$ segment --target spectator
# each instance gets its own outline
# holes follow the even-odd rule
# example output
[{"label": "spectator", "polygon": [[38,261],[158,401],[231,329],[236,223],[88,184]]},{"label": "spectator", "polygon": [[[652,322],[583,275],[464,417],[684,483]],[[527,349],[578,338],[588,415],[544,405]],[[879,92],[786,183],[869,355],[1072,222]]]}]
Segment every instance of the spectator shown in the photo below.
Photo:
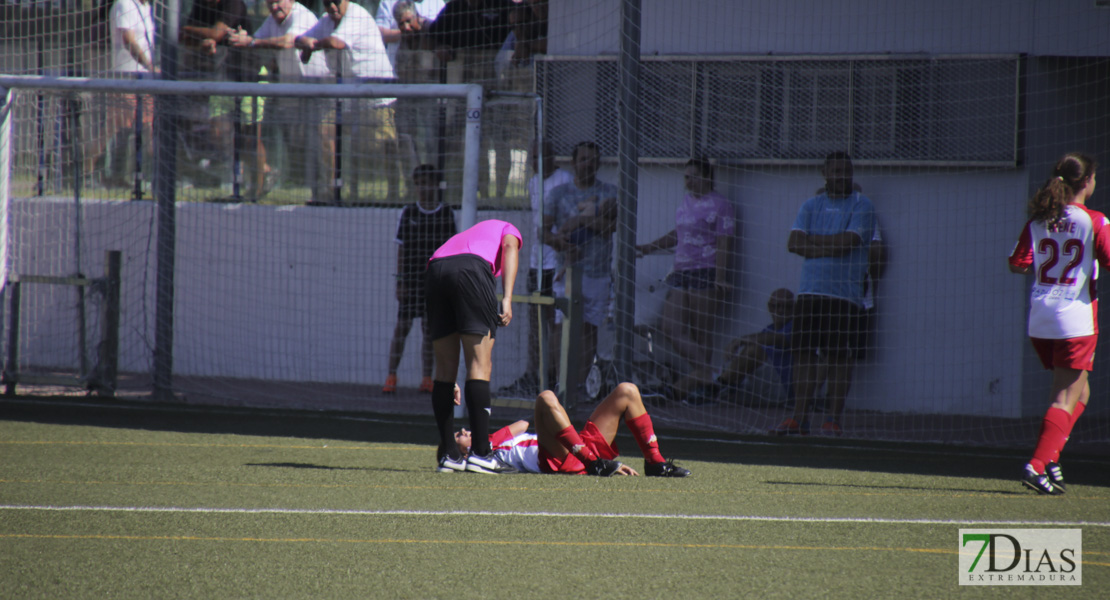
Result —
[{"label": "spectator", "polygon": [[[400,76],[400,66],[394,62],[406,32],[405,23],[418,23],[419,27],[414,30],[419,31],[425,26],[429,26],[434,21],[445,6],[444,0],[380,0],[375,18],[377,24],[389,56]],[[410,13],[409,17],[404,17],[404,13]]]},{"label": "spectator", "polygon": [[418,201],[403,208],[400,215],[395,241],[398,245],[396,297],[399,305],[396,324],[390,348],[387,379],[382,389],[382,393],[394,393],[397,388],[397,371],[403,355],[405,342],[415,318],[421,318],[423,377],[419,388],[420,392],[432,393],[433,387],[432,375],[433,357],[432,341],[425,312],[426,307],[424,293],[427,264],[433,252],[458,232],[452,208],[439,201],[439,175],[434,166],[423,163],[415,169],[412,175]]},{"label": "spectator", "polygon": [[718,379],[721,384],[729,388],[737,388],[762,365],[769,364],[779,376],[788,400],[793,400],[793,363],[791,353],[791,339],[795,301],[793,292],[785,288],[779,288],[772,293],[767,306],[772,322],[762,330],[733,339],[728,346],[729,361]]},{"label": "spectator", "polygon": [[[305,77],[325,77],[328,72],[323,55],[316,55],[306,64],[301,63],[294,45],[294,39],[317,23],[317,17],[303,5],[295,0],[269,0],[270,13],[253,36],[242,30],[231,31],[229,42],[233,48],[245,48],[264,55],[263,65],[271,72],[276,72],[278,81],[284,83],[302,82]],[[274,98],[267,101],[265,119],[268,125],[273,123],[282,131],[285,142],[289,148],[304,147],[305,135],[300,125],[304,123],[304,115],[310,111],[308,99],[295,98]],[[259,137],[257,145],[257,153],[254,188],[260,198],[273,187],[278,174],[267,162],[266,149]]]},{"label": "spectator", "polygon": [[1098,335],[1096,288],[1099,268],[1110,268],[1110,222],[1105,215],[1086,206],[1095,189],[1097,163],[1085,154],[1069,153],[1056,162],[1051,178],[1034,194],[1028,205],[1029,218],[1009,259],[1010,270],[1015,273],[1034,273],[1028,322],[1028,334],[1044,368],[1053,371],[1050,405],[1043,418],[1039,440],[1023,472],[1022,483],[1038,493],[1056,495],[1066,492],[1059,457],[1078,419],[1087,407],[1091,394],[1089,382]]},{"label": "spectator", "polygon": [[[638,387],[634,384],[626,382],[618,385],[595,409],[580,432],[575,430],[567,413],[554,393],[546,389],[536,400],[534,414],[536,434],[527,434],[528,421],[518,421],[497,431],[491,436],[490,443],[501,461],[521,472],[534,473],[583,474],[602,476],[619,475],[640,475],[633,469],[613,459],[620,455],[614,439],[622,419],[644,455],[644,475],[658,477],[687,477],[691,472],[662,457],[651,419],[644,405]],[[474,439],[471,433],[464,429],[455,434],[460,452],[466,453]]]},{"label": "spectator", "polygon": [[[859,339],[857,343],[856,360],[860,361],[866,358],[867,351],[874,343],[876,311],[875,297],[878,282],[884,274],[888,258],[888,250],[882,239],[880,224],[876,215],[874,229],[868,254],[868,269],[864,283],[864,292],[862,300],[863,313],[859,323]],[[862,193],[862,186],[857,182],[853,182],[853,191]],[[817,189],[816,195],[825,193],[824,187]],[[833,415],[839,418],[840,412]]]},{"label": "spectator", "polygon": [[478,50],[495,51],[499,49],[511,30],[510,13],[514,6],[513,0],[456,0],[447,3],[435,19],[430,31],[434,38],[437,52],[444,63],[455,60],[457,50]]},{"label": "spectator", "polygon": [[[379,29],[366,9],[348,0],[325,0],[326,17],[322,17],[310,30],[295,39],[295,46],[300,49],[302,62],[309,62],[314,52],[325,51],[327,65],[332,74],[345,80],[356,78],[394,78],[394,70],[387,57]],[[394,98],[375,98],[364,100],[343,101],[342,123],[361,122],[352,131],[351,139],[362,141],[370,140],[380,143],[388,189],[387,202],[396,202],[400,200],[398,161],[399,156],[393,110]],[[323,138],[327,171],[333,178],[333,193],[337,194],[341,179],[337,177],[335,145],[337,129],[330,119],[323,125]],[[361,135],[357,132],[359,127],[368,127],[371,135]],[[369,122],[362,123],[364,115]]]},{"label": "spectator", "polygon": [[[155,27],[149,0],[116,0],[109,11],[109,20],[112,60],[110,69],[114,76],[129,77],[138,77],[159,71],[153,62],[154,52]],[[119,132],[133,128],[139,99],[135,96],[125,96],[126,102],[109,102],[104,129],[99,135],[89,135],[84,151],[86,176],[91,176],[99,159],[104,153],[109,143]],[[153,98],[144,95],[141,126],[150,140],[153,119]]]},{"label": "spectator", "polygon": [[[433,253],[426,278],[426,309],[435,357],[435,375],[432,394],[432,404],[439,435],[437,457],[439,470],[463,470],[492,474],[510,471],[496,457],[489,445],[490,378],[492,370],[492,352],[497,327],[508,326],[512,319],[512,298],[523,238],[515,226],[505,221],[487,220],[453,236]],[[475,435],[474,450],[468,457],[459,456],[454,439],[453,411],[455,382],[458,373],[460,345],[464,355],[466,367],[465,396],[471,428]],[[495,278],[501,275],[503,296],[499,303],[496,297]]]},{"label": "spectator", "polygon": [[[183,53],[185,72],[182,78],[239,81],[248,80],[247,76],[255,72],[248,63],[249,57],[242,48],[229,48],[232,32],[252,29],[247,8],[243,0],[196,0],[188,17],[180,32],[180,39],[185,49]],[[233,106],[241,99],[221,96],[207,97],[188,97],[183,100],[185,114],[187,150],[191,156],[190,148],[202,157],[198,163],[205,170],[214,160],[218,160],[231,145],[232,130],[239,123],[232,123]],[[240,149],[245,150],[246,136],[241,136]]]},{"label": "spectator", "polygon": [[825,192],[806,201],[799,212],[788,239],[788,250],[804,258],[800,288],[796,304],[792,337],[795,400],[794,413],[771,432],[777,434],[809,434],[808,411],[821,387],[825,385],[827,402],[832,409],[821,429],[822,433],[837,435],[843,432],[839,417],[850,386],[859,337],[864,282],[869,266],[869,248],[875,226],[874,211],[870,200],[852,188],[853,165],[846,152],[834,152],[827,156],[824,164]]},{"label": "spectator", "polygon": [[[410,0],[400,0],[392,5],[391,27],[400,33],[386,35],[387,26],[383,24],[382,10],[393,1],[384,0],[379,7],[378,23],[383,32],[383,39],[396,38],[399,42],[388,44],[398,79],[402,83],[439,83],[438,65],[427,30],[442,4],[439,0],[425,0],[421,3]],[[437,160],[437,141],[438,107],[437,100],[424,98],[399,98],[396,104],[396,118],[402,153],[412,162],[433,162]]]},{"label": "spectator", "polygon": [[[583,381],[590,368],[597,349],[598,330],[608,315],[611,292],[611,268],[613,253],[612,233],[616,230],[616,206],[618,190],[615,186],[596,178],[600,164],[600,152],[595,142],[587,141],[576,145],[571,155],[575,181],[553,188],[550,199],[544,202],[544,219],[542,227],[545,242],[561,254],[563,266],[572,265],[580,270],[582,277],[583,340],[581,349],[582,371],[575,375],[579,382]],[[562,295],[563,283],[557,274],[555,288],[556,295]]]},{"label": "spectator", "polygon": [[[482,85],[485,90],[498,89],[499,85],[495,70],[496,54],[511,31],[510,15],[515,4],[512,0],[454,0],[447,3],[428,29],[437,57],[446,67],[444,83],[473,83]],[[494,169],[495,197],[504,197],[508,189],[509,176],[512,166],[512,139],[520,132],[515,123],[505,128],[501,124],[506,120],[505,109],[496,105],[486,105],[485,110],[480,153],[482,164],[479,171],[479,193],[484,197],[490,197],[490,169],[488,163],[491,150],[495,153]],[[461,155],[461,131],[464,126],[462,111],[456,111],[448,126],[447,139],[448,153]]]},{"label": "spectator", "polygon": [[676,210],[675,229],[652,242],[638,247],[638,253],[647,254],[658,250],[675,249],[674,271],[666,278],[669,290],[664,303],[661,327],[668,342],[687,363],[690,370],[674,384],[675,393],[683,397],[702,388],[713,387],[713,352],[716,315],[729,285],[729,261],[735,229],[735,216],[731,202],[714,190],[714,168],[706,159],[694,158],[687,162],[684,174],[685,186],[688,192]]},{"label": "spectator", "polygon": [[[543,243],[544,207],[549,204],[554,189],[562,185],[574,183],[574,176],[556,164],[553,146],[548,140],[543,145],[543,162],[542,189],[538,154],[535,141],[530,149],[532,167],[535,174],[529,181],[528,190],[533,218],[532,229],[534,242],[530,251],[530,265],[527,282],[529,293],[537,293],[549,297],[554,295],[553,283],[558,263],[557,253],[551,246]],[[539,328],[543,328],[543,338],[547,343],[549,357],[555,356],[555,317],[553,308],[529,305],[528,360],[524,374],[513,383],[498,391],[503,396],[533,397],[540,390],[539,369],[540,342],[538,338]],[[546,374],[549,387],[555,377],[554,360],[549,360]]]}]

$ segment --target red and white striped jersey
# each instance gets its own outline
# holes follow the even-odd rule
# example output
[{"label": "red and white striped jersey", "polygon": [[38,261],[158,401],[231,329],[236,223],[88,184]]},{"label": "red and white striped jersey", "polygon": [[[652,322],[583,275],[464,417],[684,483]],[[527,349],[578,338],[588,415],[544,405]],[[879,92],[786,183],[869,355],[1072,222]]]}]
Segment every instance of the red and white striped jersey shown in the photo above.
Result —
[{"label": "red and white striped jersey", "polygon": [[514,437],[508,425],[490,435],[490,442],[492,450],[496,452],[501,461],[516,468],[519,472],[534,473],[540,473],[539,458],[539,448],[537,435],[530,433],[524,433]]},{"label": "red and white striped jersey", "polygon": [[1016,267],[1033,267],[1034,282],[1032,287],[1028,331],[1030,337],[1049,339],[1063,339],[1098,334],[1096,287],[1100,264],[1104,267],[1110,266],[1110,223],[1105,215],[1076,202],[1066,206],[1064,217],[1050,229],[1045,222],[1028,221],[1009,259],[1010,264]]}]

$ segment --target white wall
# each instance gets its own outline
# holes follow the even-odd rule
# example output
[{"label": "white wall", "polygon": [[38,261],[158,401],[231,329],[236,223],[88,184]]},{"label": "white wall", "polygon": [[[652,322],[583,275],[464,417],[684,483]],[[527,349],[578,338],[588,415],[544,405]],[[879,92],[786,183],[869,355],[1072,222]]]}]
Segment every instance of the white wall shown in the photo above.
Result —
[{"label": "white wall", "polygon": [[[877,347],[857,370],[849,402],[854,408],[904,412],[923,412],[1020,416],[1022,356],[1028,343],[1024,332],[1027,281],[1008,272],[1004,263],[1024,222],[1027,177],[1020,170],[985,173],[900,173],[860,169],[855,176],[875,205],[891,257],[888,271],[879,286]],[[717,189],[734,201],[740,222],[739,260],[740,280],[732,314],[725,319],[721,344],[732,336],[758,330],[770,322],[764,307],[771,291],[782,286],[797,291],[802,259],[786,251],[786,240],[799,206],[824,184],[816,169],[788,169],[773,170],[722,169],[717,176]],[[673,212],[682,194],[678,170],[648,167],[641,170],[639,209],[639,243],[650,241],[673,226]],[[666,275],[674,259],[667,255],[644,258],[638,267],[639,288]],[[658,297],[645,294],[638,303],[638,321],[658,310]]]},{"label": "white wall", "polygon": [[[280,208],[248,205],[181,203],[177,211],[177,267],[175,283],[174,374],[179,375],[376,384],[384,381],[387,355],[397,309],[394,291],[397,247],[393,241],[400,209],[297,207]],[[150,372],[154,345],[156,233],[155,208],[151,202],[84,202],[82,272],[95,277],[102,275],[104,249],[122,250],[120,371]],[[72,200],[18,199],[12,203],[13,273],[66,276],[73,272],[74,209]],[[74,365],[73,288],[41,289],[25,291],[25,315],[33,322],[24,329],[21,358],[27,365]],[[519,375],[526,321],[522,309],[517,321],[497,337],[497,355],[505,358],[506,368],[496,374],[495,386],[507,383]],[[419,323],[410,333],[400,377],[414,385],[419,379]],[[501,218],[525,227],[525,213],[482,213],[479,218]],[[525,269],[518,278],[516,293],[525,293]]]},{"label": "white wall", "polygon": [[[642,0],[642,54],[835,54],[858,53],[1020,53],[1074,56],[1104,56],[1110,54],[1110,9],[1095,8],[1093,0],[983,0],[972,3],[961,0],[934,0],[915,2],[893,2],[886,0],[698,0],[694,2]],[[561,0],[550,4],[550,54],[584,55],[613,54],[619,50],[620,0]]]}]

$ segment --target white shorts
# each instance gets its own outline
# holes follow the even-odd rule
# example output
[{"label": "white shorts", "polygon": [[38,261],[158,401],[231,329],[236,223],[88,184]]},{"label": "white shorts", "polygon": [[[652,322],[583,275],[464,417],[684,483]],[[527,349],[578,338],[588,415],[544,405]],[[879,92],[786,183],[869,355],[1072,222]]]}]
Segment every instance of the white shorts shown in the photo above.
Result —
[{"label": "white shorts", "polygon": [[[583,275],[582,280],[583,322],[600,327],[608,316],[611,299],[611,278],[607,276],[599,278],[588,277]],[[565,297],[565,283],[561,277],[553,282],[554,297]],[[555,319],[556,324],[560,324],[563,319],[562,311],[556,310]]]}]

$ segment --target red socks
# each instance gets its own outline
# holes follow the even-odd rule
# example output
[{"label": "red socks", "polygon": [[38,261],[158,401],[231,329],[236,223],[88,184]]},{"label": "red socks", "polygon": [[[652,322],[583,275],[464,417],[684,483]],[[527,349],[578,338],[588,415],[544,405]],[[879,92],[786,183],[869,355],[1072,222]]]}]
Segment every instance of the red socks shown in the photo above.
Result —
[{"label": "red socks", "polygon": [[1086,404],[1081,402],[1077,402],[1075,407],[1071,416],[1071,424],[1068,430],[1068,434],[1069,438],[1072,429],[1075,423],[1086,408]]},{"label": "red socks", "polygon": [[665,461],[658,448],[658,443],[653,428],[652,421],[649,414],[645,413],[637,417],[630,419],[626,417],[625,421],[640,449],[647,463],[660,463]]},{"label": "red socks", "polygon": [[1039,440],[1030,463],[1038,473],[1044,473],[1046,463],[1056,462],[1066,442],[1074,420],[1072,415],[1068,414],[1064,409],[1052,407],[1046,411]]},{"label": "red socks", "polygon": [[598,459],[597,455],[590,449],[586,446],[577,431],[572,427],[568,427],[558,433],[557,437],[561,444],[584,463],[590,463]]}]

